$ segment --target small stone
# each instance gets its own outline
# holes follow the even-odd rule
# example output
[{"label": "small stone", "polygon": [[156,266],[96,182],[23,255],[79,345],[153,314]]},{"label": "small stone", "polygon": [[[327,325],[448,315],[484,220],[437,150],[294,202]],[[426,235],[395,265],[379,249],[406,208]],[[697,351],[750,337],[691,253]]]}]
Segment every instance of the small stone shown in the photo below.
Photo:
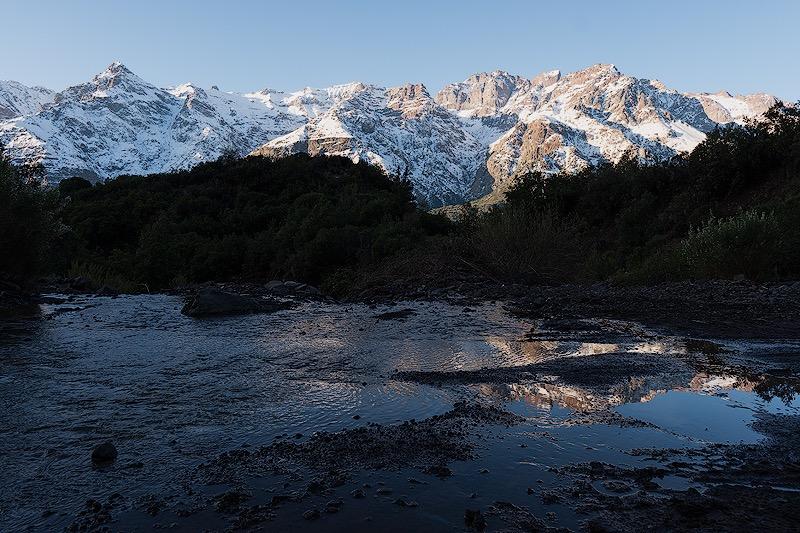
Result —
[{"label": "small stone", "polygon": [[311,509],[304,512],[302,516],[306,520],[315,520],[319,518],[320,517],[320,513],[319,511],[315,509]]},{"label": "small stone", "polygon": [[365,497],[365,492],[361,489],[356,489],[351,492],[352,497],[357,499],[361,499]]},{"label": "small stone", "polygon": [[92,499],[90,499],[86,501],[85,505],[88,510],[92,512],[99,512],[102,508],[102,506],[99,501]]},{"label": "small stone", "polygon": [[118,455],[118,451],[111,441],[107,441],[95,447],[91,456],[93,462],[97,464],[106,464],[114,462]]},{"label": "small stone", "polygon": [[415,501],[411,500],[409,500],[404,496],[402,496],[394,501],[394,503],[402,507],[409,507],[411,508],[418,507],[419,504]]}]

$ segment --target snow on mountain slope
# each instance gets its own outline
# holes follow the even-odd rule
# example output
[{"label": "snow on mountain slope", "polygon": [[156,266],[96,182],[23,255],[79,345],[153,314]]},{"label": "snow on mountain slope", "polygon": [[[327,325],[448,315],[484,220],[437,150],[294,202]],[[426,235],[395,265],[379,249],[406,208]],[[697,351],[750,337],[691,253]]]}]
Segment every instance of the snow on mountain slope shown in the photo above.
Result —
[{"label": "snow on mountain slope", "polygon": [[388,173],[406,177],[414,183],[416,193],[432,205],[457,202],[485,191],[473,191],[476,175],[484,160],[487,145],[476,138],[464,127],[459,118],[435,103],[422,84],[410,84],[389,89],[359,84],[346,89],[329,92],[331,107],[309,120],[307,124],[262,146],[254,154],[275,157],[297,152],[346,156],[356,160],[364,160],[384,168]]},{"label": "snow on mountain slope", "polygon": [[604,162],[614,162],[625,156],[632,156],[650,162],[665,160],[679,153],[692,150],[717,124],[706,115],[702,104],[698,99],[668,89],[659,82],[624,76],[612,65],[597,65],[562,77],[558,71],[545,72],[529,82],[516,80],[510,94],[499,93],[489,82],[494,79],[504,87],[509,87],[505,73],[474,76],[456,86],[459,94],[468,94],[467,98],[452,104],[453,86],[445,87],[436,99],[458,113],[475,108],[474,101],[485,103],[487,92],[493,99],[498,93],[502,96],[493,101],[495,113],[517,116],[518,122],[491,145],[487,158],[487,167],[497,189],[507,188],[521,174],[533,170],[552,172],[563,170],[574,171]]},{"label": "snow on mountain slope", "polygon": [[160,89],[146,82],[119,63],[114,63],[87,83],[72,87],[56,95],[52,104],[36,114],[20,117],[0,124],[0,138],[14,161],[43,162],[51,182],[75,175],[98,179],[124,174],[146,174],[190,167],[199,162],[213,160],[229,150],[243,156],[260,144],[303,123],[302,117],[257,98],[224,93],[214,89],[206,91],[187,84],[170,90]]},{"label": "snow on mountain slope", "polygon": [[777,102],[776,98],[770,95],[762,93],[734,96],[724,91],[712,94],[704,93],[691,94],[691,96],[699,100],[708,116],[717,123],[742,122],[748,118],[756,117],[764,113]]},{"label": "snow on mountain slope", "polygon": [[320,89],[306,88],[292,93],[267,89],[242,95],[186,84],[167,89],[156,88],[117,62],[88,82],[56,93],[8,82],[0,82],[0,139],[16,162],[43,162],[51,182],[73,175],[102,179],[126,173],[147,174],[187,168],[229,152],[275,157],[298,152],[344,156],[382,166],[387,172],[411,179],[418,197],[432,206],[463,202],[491,191],[502,192],[521,175],[532,170],[548,172],[573,171],[630,156],[646,162],[662,161],[693,149],[716,125],[749,120],[762,114],[778,100],[766,94],[732,96],[726,93],[680,93],[657,81],[625,76],[612,65],[597,65],[564,75],[558,70],[544,72],[530,79],[498,71],[473,75],[462,82],[446,86],[433,98],[421,83],[385,88],[357,82]]},{"label": "snow on mountain slope", "polygon": [[43,106],[53,101],[55,92],[43,87],[28,87],[20,83],[13,81],[6,81],[0,80],[0,120],[5,120],[14,118],[39,112]]}]

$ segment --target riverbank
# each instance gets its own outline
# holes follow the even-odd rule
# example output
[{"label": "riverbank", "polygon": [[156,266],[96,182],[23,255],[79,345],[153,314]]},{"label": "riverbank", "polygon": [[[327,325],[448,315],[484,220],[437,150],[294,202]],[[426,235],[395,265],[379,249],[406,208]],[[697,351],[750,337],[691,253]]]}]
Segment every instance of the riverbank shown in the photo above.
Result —
[{"label": "riverbank", "polygon": [[[591,318],[602,317],[636,321],[654,327],[662,327],[692,335],[731,338],[800,338],[800,281],[757,283],[746,280],[703,280],[663,283],[650,285],[627,285],[607,283],[542,285],[505,284],[480,276],[463,274],[455,278],[431,284],[399,279],[392,282],[386,282],[342,296],[334,297],[313,286],[288,280],[274,280],[266,283],[248,282],[209,283],[187,286],[166,292],[188,298],[200,291],[210,289],[256,298],[282,298],[303,301],[320,301],[376,305],[402,301],[439,301],[468,306],[488,302],[502,302],[513,315],[531,318]],[[40,291],[68,294],[118,295],[117,290],[107,287],[91,291],[85,279],[60,279],[40,282]],[[29,303],[34,300],[28,295],[18,301]]]}]

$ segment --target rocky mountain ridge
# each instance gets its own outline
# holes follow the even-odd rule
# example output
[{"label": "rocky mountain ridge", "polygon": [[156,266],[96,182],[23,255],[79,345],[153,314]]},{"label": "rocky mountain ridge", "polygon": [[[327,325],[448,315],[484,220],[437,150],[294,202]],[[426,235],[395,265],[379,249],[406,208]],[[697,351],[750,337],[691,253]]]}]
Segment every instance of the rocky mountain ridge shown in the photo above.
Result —
[{"label": "rocky mountain ridge", "polygon": [[242,94],[202,88],[189,84],[163,89],[144,81],[120,63],[114,63],[91,80],[58,93],[11,82],[0,82],[0,140],[17,163],[42,162],[52,183],[74,174],[96,180],[124,174],[147,174],[187,168],[227,153],[276,157],[303,151],[315,155],[340,155],[369,162],[412,181],[418,198],[431,206],[465,202],[493,191],[501,192],[523,173],[533,170],[548,172],[571,171],[632,155],[647,163],[661,161],[693,149],[713,128],[758,117],[778,100],[767,94],[732,96],[726,93],[680,93],[657,81],[625,76],[612,65],[597,65],[569,74],[549,70],[530,79],[500,71],[477,74],[431,95],[422,83],[386,88],[357,82],[325,88],[285,92],[269,89]]}]

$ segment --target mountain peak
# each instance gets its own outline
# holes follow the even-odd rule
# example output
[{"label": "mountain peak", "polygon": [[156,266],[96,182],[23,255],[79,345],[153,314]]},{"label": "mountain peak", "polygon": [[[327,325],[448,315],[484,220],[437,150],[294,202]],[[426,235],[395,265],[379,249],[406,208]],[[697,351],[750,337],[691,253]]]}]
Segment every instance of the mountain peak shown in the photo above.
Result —
[{"label": "mountain peak", "polygon": [[118,61],[114,61],[102,72],[95,77],[101,78],[116,77],[122,75],[131,75],[134,73],[128,69],[124,64]]},{"label": "mountain peak", "polygon": [[138,93],[147,92],[151,92],[158,89],[145,81],[139,77],[119,61],[114,61],[105,70],[94,76],[89,83],[80,85],[75,88],[91,98],[99,97],[103,98],[109,95],[109,90],[116,89],[114,92],[134,92]]},{"label": "mountain peak", "polygon": [[423,83],[408,83],[396,87],[390,88],[386,91],[402,96],[404,98],[411,99],[422,98],[431,99],[427,89]]},{"label": "mountain peak", "polygon": [[420,83],[410,83],[400,86],[387,89],[386,93],[388,97],[387,107],[401,112],[407,117],[416,117],[421,115],[428,107],[432,103],[432,99],[425,86]]},{"label": "mountain peak", "polygon": [[531,81],[534,85],[548,86],[559,81],[561,78],[561,71],[557,69],[553,70],[542,72],[534,77]]},{"label": "mountain peak", "polygon": [[436,101],[445,108],[475,116],[487,116],[495,113],[506,104],[515,92],[529,87],[530,81],[522,77],[499,70],[475,74],[467,78],[464,82],[452,84],[444,87],[436,96]]}]

